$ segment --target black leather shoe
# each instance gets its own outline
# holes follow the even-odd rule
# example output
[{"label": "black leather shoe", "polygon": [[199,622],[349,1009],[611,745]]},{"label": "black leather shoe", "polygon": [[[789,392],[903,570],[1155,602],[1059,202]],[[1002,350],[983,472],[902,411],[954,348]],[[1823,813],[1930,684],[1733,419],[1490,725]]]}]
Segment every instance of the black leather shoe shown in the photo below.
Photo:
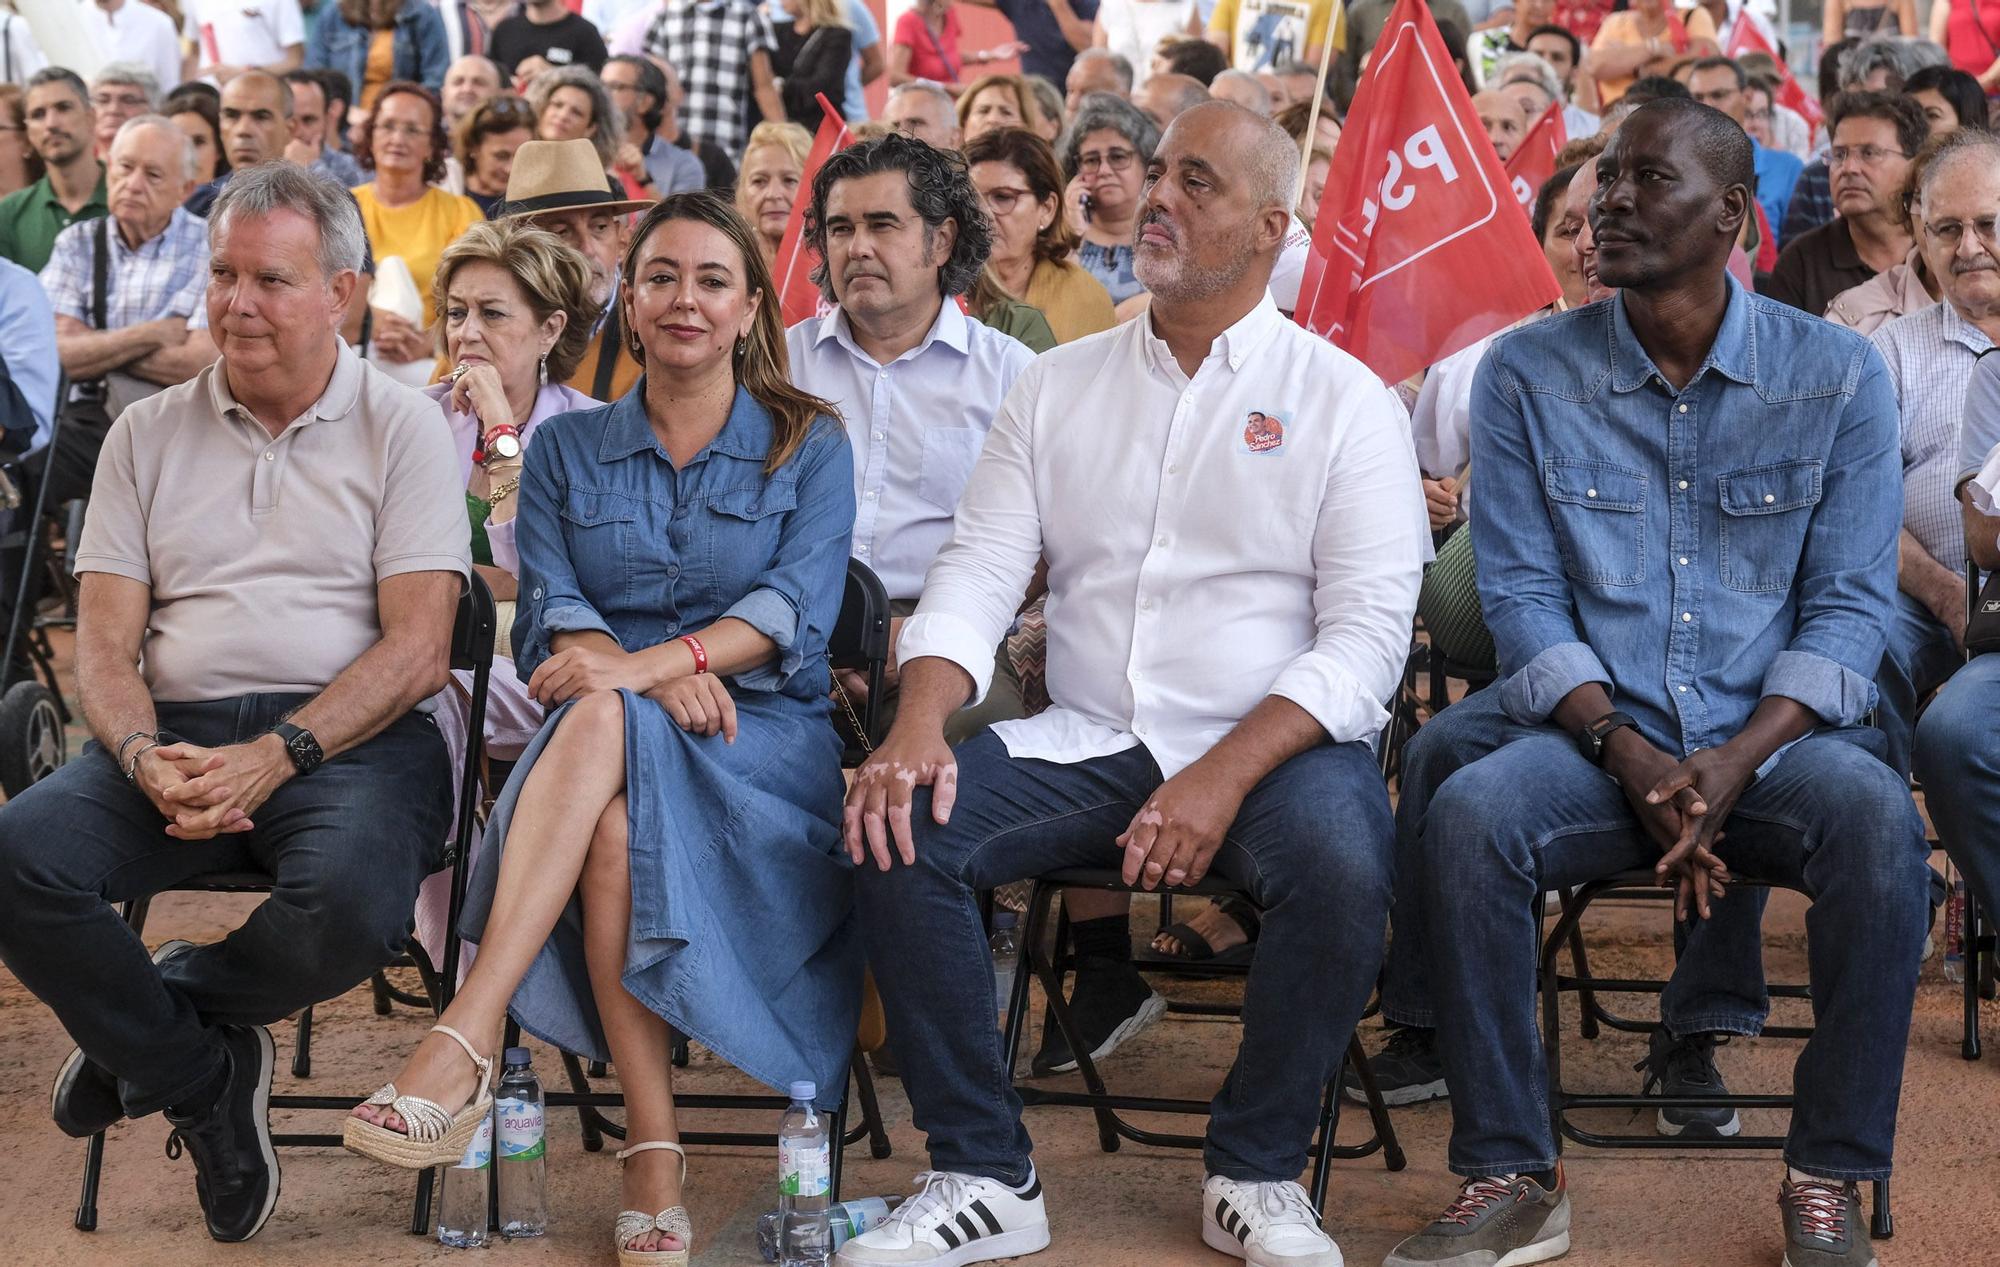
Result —
[{"label": "black leather shoe", "polygon": [[[106,1130],[126,1117],[116,1078],[102,1066],[85,1056],[80,1047],[73,1049],[58,1071],[51,1094],[51,1116],[60,1129],[74,1138],[86,1138]],[[188,940],[175,939],[162,944],[151,957],[156,965],[193,946]]]},{"label": "black leather shoe", "polygon": [[167,1143],[167,1155],[175,1159],[185,1150],[195,1165],[197,1193],[211,1237],[219,1242],[239,1242],[254,1236],[270,1217],[278,1200],[280,1175],[269,1127],[268,1110],[275,1055],[273,1040],[265,1026],[220,1026],[228,1063],[222,1093],[210,1107],[184,1116],[169,1108],[165,1116],[174,1129]]}]

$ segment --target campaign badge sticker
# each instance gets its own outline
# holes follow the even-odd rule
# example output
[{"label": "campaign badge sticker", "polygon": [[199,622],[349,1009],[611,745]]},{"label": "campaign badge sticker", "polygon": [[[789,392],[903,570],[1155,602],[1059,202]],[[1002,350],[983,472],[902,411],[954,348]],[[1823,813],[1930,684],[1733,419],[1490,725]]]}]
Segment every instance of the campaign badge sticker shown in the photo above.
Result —
[{"label": "campaign badge sticker", "polygon": [[1288,412],[1253,410],[1248,413],[1243,435],[1243,447],[1241,452],[1256,455],[1275,453],[1281,450],[1285,441],[1286,429],[1292,421],[1292,414]]}]

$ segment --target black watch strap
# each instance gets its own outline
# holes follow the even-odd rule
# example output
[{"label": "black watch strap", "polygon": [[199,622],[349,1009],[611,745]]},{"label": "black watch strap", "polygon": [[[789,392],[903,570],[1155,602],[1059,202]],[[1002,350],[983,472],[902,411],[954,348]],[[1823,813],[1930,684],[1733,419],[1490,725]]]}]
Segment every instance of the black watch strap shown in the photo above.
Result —
[{"label": "black watch strap", "polygon": [[324,754],[315,736],[308,730],[286,721],[279,721],[271,729],[283,740],[296,771],[301,775],[310,774],[324,759]]},{"label": "black watch strap", "polygon": [[1629,727],[1637,731],[1637,724],[1634,718],[1624,712],[1614,710],[1587,725],[1577,737],[1578,748],[1584,757],[1595,765],[1602,766],[1608,737],[1618,729]]}]

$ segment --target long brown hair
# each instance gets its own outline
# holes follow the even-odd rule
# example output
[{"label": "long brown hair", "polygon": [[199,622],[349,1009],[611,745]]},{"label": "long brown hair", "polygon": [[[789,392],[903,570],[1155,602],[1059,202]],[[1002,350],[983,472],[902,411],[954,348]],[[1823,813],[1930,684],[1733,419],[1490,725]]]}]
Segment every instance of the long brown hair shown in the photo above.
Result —
[{"label": "long brown hair", "polygon": [[[747,289],[761,296],[750,332],[733,360],[737,382],[771,414],[775,436],[764,468],[767,476],[790,461],[821,415],[839,421],[837,407],[792,385],[779,298],[759,245],[759,236],[729,201],[707,190],[671,195],[650,208],[634,230],[623,263],[623,287],[635,286],[642,247],[653,232],[670,221],[693,221],[717,230],[732,242],[744,262]],[[627,319],[625,336],[628,353],[643,367],[646,363],[643,347]]]}]

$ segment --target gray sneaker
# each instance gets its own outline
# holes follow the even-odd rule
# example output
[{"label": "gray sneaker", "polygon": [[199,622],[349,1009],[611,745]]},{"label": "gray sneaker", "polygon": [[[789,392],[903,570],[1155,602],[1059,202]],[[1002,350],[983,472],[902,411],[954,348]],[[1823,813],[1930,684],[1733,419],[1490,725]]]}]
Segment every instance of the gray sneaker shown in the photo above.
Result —
[{"label": "gray sneaker", "polygon": [[1877,1260],[1861,1217],[1858,1187],[1855,1183],[1838,1184],[1814,1181],[1795,1183],[1788,1179],[1782,1183],[1779,1198],[1786,1239],[1784,1267],[1877,1267]]},{"label": "gray sneaker", "polygon": [[1561,1166],[1557,1166],[1554,1189],[1546,1189],[1528,1176],[1475,1178],[1465,1182],[1456,1201],[1425,1230],[1403,1241],[1384,1261],[1383,1267],[1523,1267],[1556,1259],[1569,1252],[1570,1207]]},{"label": "gray sneaker", "polygon": [[[1640,1094],[1670,1096],[1727,1096],[1728,1090],[1715,1063],[1716,1035],[1695,1033],[1675,1040],[1662,1029],[1651,1032],[1648,1055],[1633,1067],[1646,1075]],[[1662,1136],[1700,1138],[1733,1137],[1741,1132],[1740,1117],[1732,1107],[1661,1108],[1656,1115],[1656,1132]]]}]

